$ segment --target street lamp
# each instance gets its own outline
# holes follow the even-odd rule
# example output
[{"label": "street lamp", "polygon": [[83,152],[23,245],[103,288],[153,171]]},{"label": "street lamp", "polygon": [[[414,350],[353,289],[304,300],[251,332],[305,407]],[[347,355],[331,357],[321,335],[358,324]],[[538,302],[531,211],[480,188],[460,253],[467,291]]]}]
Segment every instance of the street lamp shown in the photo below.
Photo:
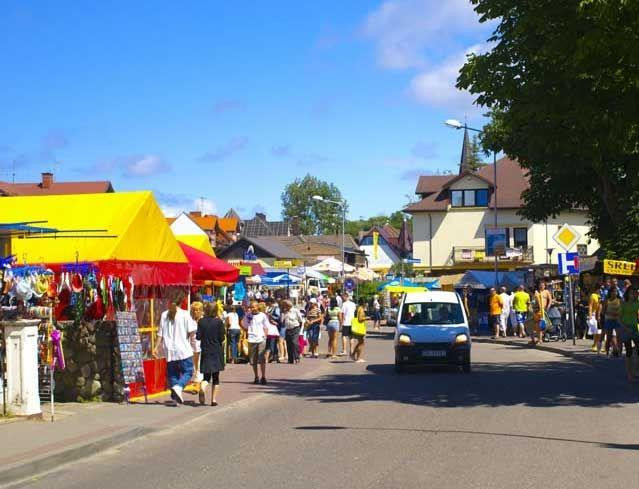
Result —
[{"label": "street lamp", "polygon": [[342,256],[341,275],[343,281],[345,277],[345,220],[346,204],[344,200],[338,201],[330,200],[323,197],[319,195],[315,195],[311,198],[316,201],[331,203],[340,206],[342,210],[342,243],[341,250]]},{"label": "street lamp", "polygon": [[[494,226],[497,230],[498,220],[497,193],[497,168],[496,151],[493,151],[493,165],[494,187]],[[457,130],[461,129],[468,130],[483,134],[483,130],[470,127],[465,123],[462,124],[459,120],[453,119],[449,119],[444,122],[444,124],[449,127]],[[498,286],[498,256],[495,249],[494,254],[495,254],[494,273],[495,275],[494,280],[494,285],[496,289]]]}]

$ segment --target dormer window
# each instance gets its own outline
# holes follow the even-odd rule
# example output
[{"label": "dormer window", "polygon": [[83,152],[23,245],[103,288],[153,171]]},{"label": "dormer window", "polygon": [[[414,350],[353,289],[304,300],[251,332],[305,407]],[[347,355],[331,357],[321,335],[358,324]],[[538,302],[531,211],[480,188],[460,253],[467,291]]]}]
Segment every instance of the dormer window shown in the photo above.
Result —
[{"label": "dormer window", "polygon": [[468,190],[451,190],[451,207],[488,207],[489,195],[488,189],[470,189]]}]

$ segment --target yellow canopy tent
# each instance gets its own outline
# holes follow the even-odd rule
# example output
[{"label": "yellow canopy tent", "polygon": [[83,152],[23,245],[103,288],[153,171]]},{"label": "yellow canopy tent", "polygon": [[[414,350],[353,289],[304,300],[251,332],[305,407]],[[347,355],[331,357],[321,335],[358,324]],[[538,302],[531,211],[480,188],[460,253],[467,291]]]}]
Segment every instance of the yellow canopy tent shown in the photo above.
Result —
[{"label": "yellow canopy tent", "polygon": [[[139,192],[69,195],[14,197],[0,198],[0,222],[41,222],[40,226],[74,232],[51,234],[34,237],[14,237],[11,242],[11,252],[16,256],[19,263],[44,264],[72,263],[77,260],[84,262],[118,262],[118,268],[122,268],[120,262],[145,263],[144,278],[140,277],[141,283],[153,283],[152,276],[166,284],[166,280],[161,280],[157,273],[164,274],[164,278],[171,276],[175,279],[172,283],[188,283],[188,278],[184,280],[184,274],[188,275],[187,261],[151,192]],[[173,270],[166,276],[165,271]],[[114,237],[99,237],[103,235]]]},{"label": "yellow canopy tent", "polygon": [[383,289],[391,293],[396,293],[417,292],[426,292],[429,290],[425,287],[413,286],[390,285]]}]

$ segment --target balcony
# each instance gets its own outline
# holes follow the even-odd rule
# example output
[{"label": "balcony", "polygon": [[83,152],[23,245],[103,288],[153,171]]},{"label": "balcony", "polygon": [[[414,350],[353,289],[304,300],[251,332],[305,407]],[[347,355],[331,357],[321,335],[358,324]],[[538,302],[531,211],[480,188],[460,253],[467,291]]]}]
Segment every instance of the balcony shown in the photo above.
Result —
[{"label": "balcony", "polygon": [[[471,246],[455,246],[453,250],[452,258],[455,265],[490,263],[494,263],[495,258],[494,255],[487,255],[485,247]],[[498,256],[498,261],[511,264],[532,264],[534,261],[533,247],[525,248],[507,248],[505,254]]]}]

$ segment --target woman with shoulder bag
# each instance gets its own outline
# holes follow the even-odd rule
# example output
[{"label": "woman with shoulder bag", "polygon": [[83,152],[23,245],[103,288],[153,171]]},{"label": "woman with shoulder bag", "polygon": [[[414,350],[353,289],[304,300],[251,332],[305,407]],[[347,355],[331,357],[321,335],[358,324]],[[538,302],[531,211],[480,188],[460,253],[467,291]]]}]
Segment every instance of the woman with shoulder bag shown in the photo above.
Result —
[{"label": "woman with shoulder bag", "polygon": [[210,383],[211,386],[211,406],[217,406],[217,395],[219,390],[220,376],[220,371],[224,371],[224,358],[223,347],[226,335],[224,323],[218,316],[218,306],[207,302],[204,305],[204,317],[198,320],[196,339],[201,342],[200,370],[203,375],[203,380],[200,386],[199,397],[200,404],[204,405],[207,388]]},{"label": "woman with shoulder bag", "polygon": [[359,298],[356,315],[352,323],[351,330],[351,338],[352,346],[351,344],[352,358],[356,363],[361,363],[366,361],[362,358],[366,333],[366,321],[365,302],[364,298]]}]

